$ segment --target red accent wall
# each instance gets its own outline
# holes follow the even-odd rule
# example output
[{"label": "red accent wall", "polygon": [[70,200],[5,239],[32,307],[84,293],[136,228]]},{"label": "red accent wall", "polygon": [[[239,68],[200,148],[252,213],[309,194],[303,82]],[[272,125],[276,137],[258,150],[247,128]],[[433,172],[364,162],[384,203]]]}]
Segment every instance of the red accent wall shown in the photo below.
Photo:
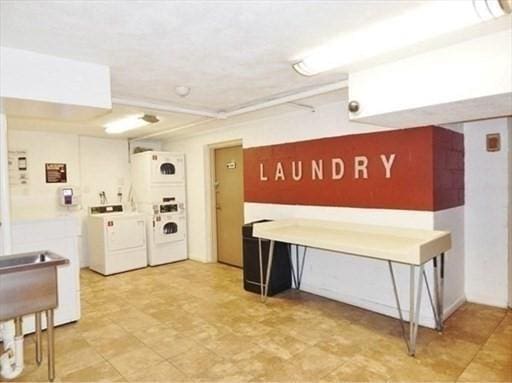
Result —
[{"label": "red accent wall", "polygon": [[[245,201],[265,203],[398,209],[434,211],[464,205],[464,148],[463,135],[443,128],[430,126],[400,130],[342,136],[244,149],[244,179]],[[364,156],[368,159],[367,172],[368,178],[362,178],[363,172],[359,172],[360,178],[356,178],[355,169],[355,156]],[[340,179],[332,179],[332,158],[340,158],[344,163],[344,176]],[[314,159],[318,165],[322,159],[323,179],[312,179],[312,163]],[[302,178],[297,181],[292,178],[292,164],[294,160],[298,171],[298,161],[302,161]],[[396,154],[390,170],[390,177],[386,179],[386,170],[381,155],[385,156],[387,162],[392,154]],[[268,180],[260,180],[260,165],[263,165],[263,174]],[[279,162],[282,166],[283,174],[278,171],[276,181],[276,168]]]}]

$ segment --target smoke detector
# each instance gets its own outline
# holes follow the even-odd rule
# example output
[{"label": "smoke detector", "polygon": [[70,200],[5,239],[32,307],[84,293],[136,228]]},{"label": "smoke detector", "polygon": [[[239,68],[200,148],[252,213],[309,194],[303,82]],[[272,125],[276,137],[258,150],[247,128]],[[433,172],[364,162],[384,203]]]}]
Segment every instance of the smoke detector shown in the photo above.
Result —
[{"label": "smoke detector", "polygon": [[175,89],[175,93],[181,97],[185,97],[189,95],[191,89],[189,88],[191,87],[183,86],[177,86]]}]

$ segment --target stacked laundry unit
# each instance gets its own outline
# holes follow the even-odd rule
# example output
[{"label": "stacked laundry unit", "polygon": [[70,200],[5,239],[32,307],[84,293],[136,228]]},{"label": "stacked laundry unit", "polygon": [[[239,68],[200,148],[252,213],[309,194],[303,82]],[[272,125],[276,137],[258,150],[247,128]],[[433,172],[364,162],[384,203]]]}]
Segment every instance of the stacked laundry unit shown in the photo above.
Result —
[{"label": "stacked laundry unit", "polygon": [[185,203],[186,190],[185,185],[185,178],[184,155],[179,153],[149,151],[141,153],[133,154],[131,163],[134,198],[138,211],[146,214],[146,226],[147,230],[148,264],[153,266],[187,259],[187,225]]}]

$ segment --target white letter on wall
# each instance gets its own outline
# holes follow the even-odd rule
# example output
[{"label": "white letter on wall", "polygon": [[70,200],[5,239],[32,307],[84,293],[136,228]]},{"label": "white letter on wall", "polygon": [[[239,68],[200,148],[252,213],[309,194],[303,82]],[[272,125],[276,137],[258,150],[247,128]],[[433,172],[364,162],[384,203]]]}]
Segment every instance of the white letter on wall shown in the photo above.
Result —
[{"label": "white letter on wall", "polygon": [[395,155],[394,153],[390,155],[389,159],[386,158],[386,155],[382,154],[380,157],[385,168],[386,174],[386,178],[391,178],[391,169],[393,165],[395,157]]},{"label": "white letter on wall", "polygon": [[319,161],[312,160],[312,178],[313,180],[318,179],[322,180],[323,178],[323,160],[317,160]]},{"label": "white letter on wall", "polygon": [[260,181],[267,181],[268,179],[268,177],[264,175],[264,167],[263,163],[260,163]]},{"label": "white letter on wall", "polygon": [[363,175],[363,178],[367,179],[368,177],[367,164],[368,166],[368,158],[365,156],[356,156],[354,159],[354,163],[355,169],[354,171],[356,179],[360,178],[360,173],[364,174]]},{"label": "white letter on wall", "polygon": [[[302,177],[302,161],[292,161],[292,177],[295,181],[299,181]],[[298,164],[298,166],[295,165]]]},{"label": "white letter on wall", "polygon": [[285,179],[283,167],[281,162],[278,162],[276,166],[275,177],[276,182],[278,179],[279,181],[279,179],[284,181]]},{"label": "white letter on wall", "polygon": [[337,180],[343,178],[344,174],[344,163],[342,159],[338,158],[333,158],[331,162],[332,168],[332,178],[333,180]]}]

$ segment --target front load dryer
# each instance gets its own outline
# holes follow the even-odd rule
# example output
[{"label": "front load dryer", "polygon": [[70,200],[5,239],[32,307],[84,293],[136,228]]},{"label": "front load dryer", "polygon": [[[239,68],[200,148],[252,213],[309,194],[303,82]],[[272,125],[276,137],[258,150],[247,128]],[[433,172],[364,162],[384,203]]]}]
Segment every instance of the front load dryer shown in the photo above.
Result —
[{"label": "front load dryer", "polygon": [[108,275],[135,269],[142,268],[147,266],[147,252],[145,222],[145,218],[143,214],[137,213],[125,213],[122,205],[103,205],[91,207],[87,223],[88,233],[89,252],[90,268],[95,271],[104,275]]},{"label": "front load dryer", "polygon": [[131,160],[131,169],[133,186],[135,201],[140,202],[146,202],[150,203],[155,202],[150,196],[152,188],[173,185],[184,185],[185,181],[185,159],[184,154],[179,153],[152,151],[148,151],[132,155]]},{"label": "front load dryer", "polygon": [[184,260],[188,258],[187,249],[187,225],[184,204],[175,200],[174,196],[171,200],[164,203],[150,204],[137,204],[139,211],[147,213],[148,261],[149,265],[154,266]]},{"label": "front load dryer", "polygon": [[153,266],[187,259],[186,219],[184,215],[171,213],[160,213],[162,214],[153,215],[151,224],[148,227],[149,246],[148,247],[148,261],[149,265]]}]

